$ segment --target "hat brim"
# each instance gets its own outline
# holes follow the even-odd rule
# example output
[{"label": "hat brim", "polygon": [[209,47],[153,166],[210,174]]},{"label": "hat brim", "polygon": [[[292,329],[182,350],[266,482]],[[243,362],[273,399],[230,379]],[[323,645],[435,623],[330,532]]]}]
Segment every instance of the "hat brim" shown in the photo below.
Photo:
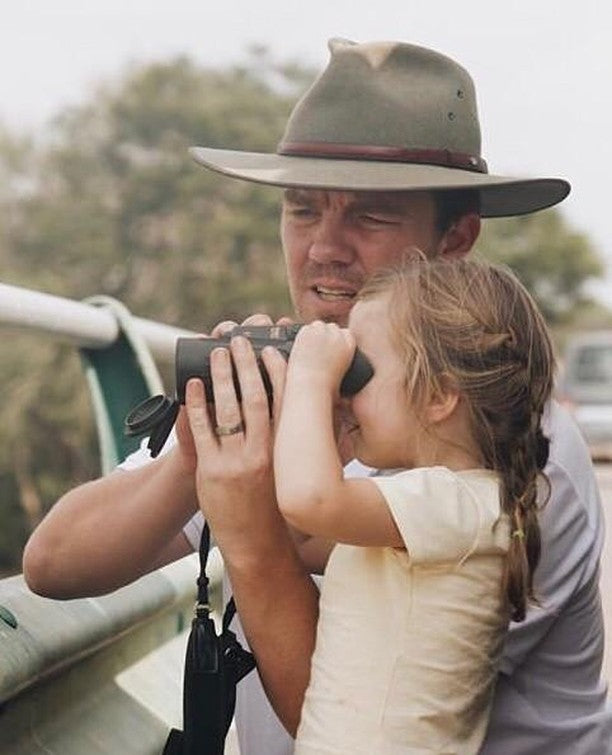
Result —
[{"label": "hat brim", "polygon": [[224,150],[193,146],[189,151],[194,160],[201,165],[228,176],[253,182],[282,187],[299,187],[326,190],[368,191],[476,189],[480,192],[482,217],[497,217],[521,215],[543,209],[561,202],[570,193],[570,184],[562,178],[527,178],[505,177],[431,165],[385,161],[355,160],[285,156],[274,154]]}]

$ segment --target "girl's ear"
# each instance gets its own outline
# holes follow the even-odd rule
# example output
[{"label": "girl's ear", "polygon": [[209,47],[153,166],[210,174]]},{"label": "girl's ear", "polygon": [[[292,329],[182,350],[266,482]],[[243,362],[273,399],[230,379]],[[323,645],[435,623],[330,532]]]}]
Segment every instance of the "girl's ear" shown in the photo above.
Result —
[{"label": "girl's ear", "polygon": [[436,424],[449,418],[455,411],[459,403],[460,395],[456,388],[447,380],[442,383],[441,389],[431,394],[428,404],[425,411],[427,421],[431,424]]}]

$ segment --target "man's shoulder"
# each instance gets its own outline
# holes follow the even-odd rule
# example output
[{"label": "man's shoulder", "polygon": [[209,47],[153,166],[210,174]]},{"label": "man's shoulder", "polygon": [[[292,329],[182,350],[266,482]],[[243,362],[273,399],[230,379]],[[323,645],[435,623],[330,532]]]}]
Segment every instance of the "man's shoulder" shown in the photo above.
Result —
[{"label": "man's shoulder", "polygon": [[[565,502],[584,507],[589,520],[596,519],[599,525],[601,504],[594,466],[587,446],[577,426],[570,413],[556,401],[551,401],[547,409],[543,425],[544,432],[550,439],[550,452],[545,471],[551,483],[552,489],[551,499],[560,498]],[[591,521],[592,526],[596,523]]]},{"label": "man's shoulder", "polygon": [[536,573],[542,577],[547,570],[547,565],[559,569],[562,562],[568,567],[573,562],[591,565],[584,573],[585,577],[596,569],[603,544],[604,532],[603,510],[594,467],[586,444],[570,413],[557,402],[550,402],[545,419],[544,430],[550,439],[550,456],[544,471],[550,484],[550,497],[539,513],[542,536],[542,561]]},{"label": "man's shoulder", "polygon": [[573,459],[578,463],[590,463],[589,451],[577,425],[569,411],[557,401],[553,399],[548,403],[543,419],[543,432],[551,439],[551,457],[567,459]]}]

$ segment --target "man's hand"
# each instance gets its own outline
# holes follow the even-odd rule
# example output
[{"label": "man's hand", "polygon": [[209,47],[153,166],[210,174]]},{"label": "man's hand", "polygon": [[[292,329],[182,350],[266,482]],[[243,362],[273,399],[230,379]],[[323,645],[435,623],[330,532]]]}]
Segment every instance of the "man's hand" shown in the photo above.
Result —
[{"label": "man's hand", "polygon": [[[210,362],[214,396],[205,396],[202,381],[190,380],[186,392],[186,421],[180,431],[185,430],[184,449],[191,440],[196,462],[196,485],[200,506],[223,553],[230,561],[234,554],[246,555],[252,547],[256,557],[262,544],[269,536],[262,526],[264,510],[276,509],[272,463],[273,424],[262,378],[252,346],[244,336],[233,338],[229,349],[219,348],[212,352]],[[275,390],[274,405],[277,412],[280,404],[285,364],[283,357],[273,348],[267,358],[273,372],[271,376]],[[218,338],[227,335],[237,324],[227,320],[216,327],[211,335]],[[262,315],[256,315],[247,319],[242,325],[272,325],[272,320]],[[242,399],[238,402],[232,376],[232,361],[238,377]],[[220,430],[241,426],[242,430],[231,434],[220,434]]]},{"label": "man's hand", "polygon": [[[210,357],[215,404],[213,409],[207,405],[202,383],[196,379],[188,382],[186,394],[186,411],[197,457],[196,485],[199,503],[223,556],[244,630],[257,661],[259,673],[271,703],[289,731],[295,733],[308,680],[318,612],[318,593],[298,554],[288,528],[277,506],[272,467],[272,445],[273,427],[268,401],[252,347],[245,337],[232,340],[230,350],[240,384],[242,403],[238,403],[231,373],[230,351],[217,348]],[[281,404],[286,364],[281,354],[271,347],[262,356],[273,387],[275,414]],[[241,422],[245,426],[241,432],[219,435],[215,431],[218,427],[233,428]],[[246,325],[271,325],[270,319],[250,318]],[[235,323],[225,323],[215,333],[223,336]]]},{"label": "man's hand", "polygon": [[[185,407],[181,405],[175,426],[175,430],[178,443],[178,456],[187,476],[195,474],[197,465],[197,455],[193,437]],[[238,322],[227,320],[219,323],[213,328],[209,336],[205,334],[200,335],[204,338],[210,337],[218,339],[229,335],[234,328],[238,327]],[[274,324],[269,316],[262,314],[254,314],[244,320],[241,326],[261,326]],[[276,324],[283,325],[291,324],[292,320],[286,316],[278,320]]]},{"label": "man's hand", "polygon": [[[272,433],[267,400],[253,351],[246,338],[238,337],[231,342],[231,354],[239,376],[242,398],[242,407],[238,402],[232,379],[232,362],[229,349],[221,348],[212,351],[210,362],[214,394],[214,408],[207,407],[207,399],[202,382],[191,378],[186,387],[186,409],[197,455],[196,486],[199,503],[223,552],[228,537],[241,536],[249,530],[253,516],[252,506],[274,503],[274,489],[270,459],[270,450]],[[243,428],[232,434],[219,434],[233,428]]]}]

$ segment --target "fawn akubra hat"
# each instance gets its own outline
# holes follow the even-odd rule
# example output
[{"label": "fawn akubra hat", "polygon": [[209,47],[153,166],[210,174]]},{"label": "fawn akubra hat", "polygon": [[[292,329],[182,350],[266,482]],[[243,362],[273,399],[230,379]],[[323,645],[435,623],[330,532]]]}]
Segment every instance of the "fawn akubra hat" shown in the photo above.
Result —
[{"label": "fawn akubra hat", "polygon": [[294,108],[277,151],[273,154],[194,147],[189,152],[199,164],[228,176],[276,186],[348,191],[439,190],[471,189],[479,191],[482,217],[519,215],[548,207],[562,201],[570,191],[570,184],[562,178],[522,178],[491,175],[481,154],[481,139],[474,84],[468,72],[454,61],[435,51],[411,44],[395,42],[356,43],[333,38],[329,43],[331,57],[328,65]]}]

